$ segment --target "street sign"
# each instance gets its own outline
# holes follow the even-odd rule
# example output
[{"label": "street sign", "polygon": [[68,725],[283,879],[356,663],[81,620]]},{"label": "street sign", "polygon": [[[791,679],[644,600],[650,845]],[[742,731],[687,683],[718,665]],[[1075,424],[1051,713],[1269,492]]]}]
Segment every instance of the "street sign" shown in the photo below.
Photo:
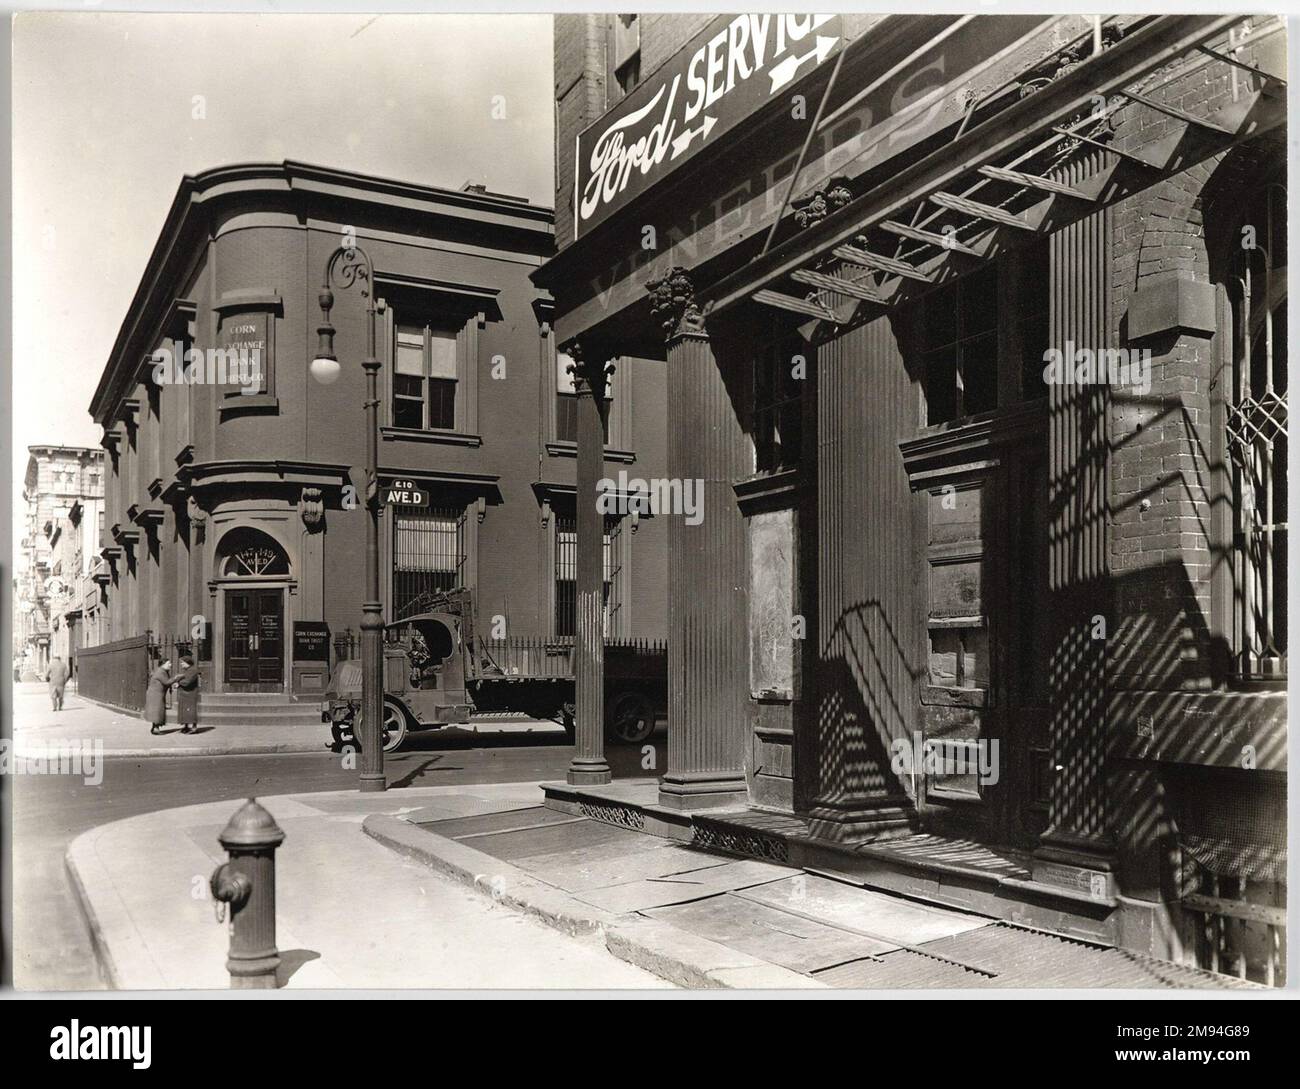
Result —
[{"label": "street sign", "polygon": [[654,185],[769,102],[790,101],[793,85],[842,48],[844,42],[839,14],[758,14],[721,15],[609,112],[577,136],[575,235],[581,235]]},{"label": "street sign", "polygon": [[386,505],[398,505],[423,507],[428,505],[430,498],[429,492],[417,486],[414,480],[401,479],[392,481],[386,488],[384,501]]}]

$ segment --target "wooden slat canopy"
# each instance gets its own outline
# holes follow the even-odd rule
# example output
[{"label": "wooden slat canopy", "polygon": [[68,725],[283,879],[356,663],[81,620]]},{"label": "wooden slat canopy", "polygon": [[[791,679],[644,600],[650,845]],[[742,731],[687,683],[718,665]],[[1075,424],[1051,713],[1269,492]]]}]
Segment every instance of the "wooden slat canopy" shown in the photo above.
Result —
[{"label": "wooden slat canopy", "polygon": [[[969,128],[960,124],[953,139],[846,204],[826,219],[727,276],[701,294],[710,313],[750,300],[816,320],[815,334],[898,305],[958,276],[966,275],[1005,248],[1018,246],[1136,193],[1285,122],[1284,73],[1238,60],[1233,53],[1285,31],[1278,17],[1252,27],[1241,15],[1215,16],[1154,16],[1137,22],[1109,47],[1101,48],[1100,26],[1094,53],[1043,87],[1014,98]],[[1223,61],[1245,72],[1230,101],[1200,116],[1158,100],[1161,88],[1201,66]],[[1109,143],[1113,122],[1130,110],[1155,111],[1169,119],[1169,132],[1133,153]],[[1080,156],[1100,154],[1100,165],[1083,181],[1061,181],[1062,169]],[[1025,81],[1044,64],[1039,58],[1020,76]],[[1145,86],[1156,69],[1163,69],[1159,85]]]}]

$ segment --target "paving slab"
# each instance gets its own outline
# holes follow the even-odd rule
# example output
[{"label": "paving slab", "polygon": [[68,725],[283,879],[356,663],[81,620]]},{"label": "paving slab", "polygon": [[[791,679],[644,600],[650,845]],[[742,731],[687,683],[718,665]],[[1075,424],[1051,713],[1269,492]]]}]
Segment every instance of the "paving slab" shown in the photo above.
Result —
[{"label": "paving slab", "polygon": [[[506,833],[557,824],[568,824],[576,821],[572,815],[537,805],[503,808],[498,804],[497,808],[458,815],[450,814],[450,808],[436,805],[403,815],[405,819],[418,825],[431,825],[430,830],[453,839],[487,833]],[[440,818],[435,815],[440,812],[449,814]]]},{"label": "paving slab", "polygon": [[622,853],[612,858],[592,859],[589,852],[579,849],[518,860],[520,867],[549,883],[575,894],[616,885],[625,885],[639,880],[689,874],[726,865],[729,860],[689,849],[668,841],[656,841],[655,845],[634,853]]},{"label": "paving slab", "polygon": [[[687,987],[782,988],[809,986],[874,989],[905,988],[1165,987],[1224,986],[1213,976],[1080,941],[1037,932],[969,912],[919,902],[787,866],[702,853],[679,842],[609,823],[565,806],[545,828],[521,827],[535,812],[417,825],[390,817],[368,818],[367,829],[411,855],[567,932],[603,935],[606,947],[625,960]],[[452,840],[438,832],[490,827],[494,834],[470,834]]]},{"label": "paving slab", "polygon": [[635,914],[616,916],[583,902],[508,862],[390,816],[377,814],[366,821],[365,831],[398,853],[458,879],[503,904],[509,904],[566,933],[598,936],[613,955],[677,985],[694,988],[743,987],[773,989],[822,989],[823,983],[735,948],[670,925]]},{"label": "paving slab", "polygon": [[787,881],[768,884],[745,892],[748,898],[816,917],[826,922],[867,932],[888,942],[915,945],[990,925],[993,920],[984,917],[922,904],[810,874],[796,876]]},{"label": "paving slab", "polygon": [[886,952],[895,947],[889,943],[865,938],[767,906],[729,896],[648,910],[647,915],[802,973],[807,973]]},{"label": "paving slab", "polygon": [[748,861],[728,862],[721,866],[670,876],[649,878],[609,887],[588,890],[578,895],[578,899],[609,912],[620,913],[637,911],[700,899],[733,889],[743,889],[790,876],[790,869],[762,862]]},{"label": "paving slab", "polygon": [[557,823],[517,832],[508,836],[496,836],[484,849],[495,857],[509,861],[558,851],[610,845],[634,849],[639,835],[619,827],[586,820],[573,823]]}]

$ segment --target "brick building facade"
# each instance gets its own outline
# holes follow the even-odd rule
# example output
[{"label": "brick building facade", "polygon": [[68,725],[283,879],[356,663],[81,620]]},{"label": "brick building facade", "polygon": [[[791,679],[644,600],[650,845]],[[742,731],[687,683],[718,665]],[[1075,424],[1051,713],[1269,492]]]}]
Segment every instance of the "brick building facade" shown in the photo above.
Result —
[{"label": "brick building facade", "polygon": [[1285,975],[1286,378],[1283,24],[1263,17],[785,16],[783,43],[764,16],[568,16],[556,19],[557,253],[533,278],[556,293],[556,334],[588,358],[667,359],[669,475],[704,479],[709,514],[701,525],[669,524],[670,761],[656,796],[637,800],[576,776],[550,797],[560,807],[598,799],[635,808],[643,825],[700,843],[840,873],[852,880],[1275,984]]}]

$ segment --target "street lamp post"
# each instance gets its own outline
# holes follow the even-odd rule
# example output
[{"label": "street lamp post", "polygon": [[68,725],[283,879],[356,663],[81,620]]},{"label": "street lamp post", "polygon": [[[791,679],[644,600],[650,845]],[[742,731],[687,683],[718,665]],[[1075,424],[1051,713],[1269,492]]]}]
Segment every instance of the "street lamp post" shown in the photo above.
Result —
[{"label": "street lamp post", "polygon": [[366,374],[365,422],[366,438],[365,506],[367,510],[365,556],[365,594],[361,624],[362,685],[361,722],[357,735],[361,748],[360,790],[367,793],[387,790],[381,737],[383,713],[382,672],[382,644],[383,622],[380,599],[378,545],[379,492],[378,483],[378,408],[377,381],[380,362],[376,354],[376,314],[373,264],[360,246],[339,246],[330,257],[319,299],[324,319],[318,329],[320,339],[317,355],[311,365],[312,371],[328,382],[338,370],[333,344],[334,328],[329,321],[334,299],[331,285],[336,283],[344,290],[360,280],[362,294],[367,300],[367,349],[362,364]]}]

